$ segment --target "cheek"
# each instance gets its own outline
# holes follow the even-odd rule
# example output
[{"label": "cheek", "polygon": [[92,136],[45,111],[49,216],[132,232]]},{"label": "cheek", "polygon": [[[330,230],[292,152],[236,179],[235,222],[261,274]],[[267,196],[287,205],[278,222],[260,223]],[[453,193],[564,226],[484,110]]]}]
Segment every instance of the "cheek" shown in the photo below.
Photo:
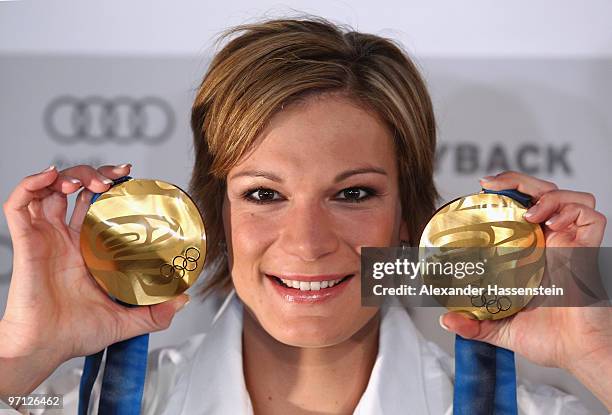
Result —
[{"label": "cheek", "polygon": [[227,228],[227,234],[230,240],[232,267],[232,273],[234,277],[241,277],[242,273],[249,272],[256,270],[259,263],[266,250],[275,239],[277,234],[274,223],[270,218],[250,212],[232,212],[229,218],[230,222]]},{"label": "cheek", "polygon": [[392,209],[381,208],[377,209],[350,212],[341,214],[336,216],[336,222],[344,239],[357,249],[363,246],[386,246],[392,243],[394,239],[394,235],[399,231],[396,224],[396,212]]}]

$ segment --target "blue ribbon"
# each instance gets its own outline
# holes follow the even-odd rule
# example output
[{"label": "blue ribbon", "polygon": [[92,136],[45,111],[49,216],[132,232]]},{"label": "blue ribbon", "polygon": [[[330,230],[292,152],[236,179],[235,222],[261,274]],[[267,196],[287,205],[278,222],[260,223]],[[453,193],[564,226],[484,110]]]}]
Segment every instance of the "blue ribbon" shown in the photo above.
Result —
[{"label": "blue ribbon", "polygon": [[[101,366],[103,355],[106,350],[106,362],[102,382],[98,413],[118,415],[136,415],[141,413],[141,405],[147,366],[149,333],[142,335],[113,344],[97,353],[86,357],[80,382],[78,415],[87,415],[90,404],[91,392]],[[128,175],[113,181],[113,186],[131,179]],[[96,192],[91,199],[91,203],[95,202],[101,194]],[[115,301],[127,307],[135,307],[116,300]]]},{"label": "blue ribbon", "polygon": [[[516,391],[516,374],[514,352],[503,348],[479,341],[467,339],[457,335],[455,341],[455,381],[453,405],[453,415],[518,415]],[[483,189],[483,193],[498,194],[508,196],[526,207],[532,205],[530,196],[513,189],[496,191]]]},{"label": "blue ribbon", "polygon": [[455,383],[453,409],[453,415],[514,415],[518,414],[516,394],[516,377],[514,355],[512,351],[475,340],[465,339],[457,334],[455,342]]}]

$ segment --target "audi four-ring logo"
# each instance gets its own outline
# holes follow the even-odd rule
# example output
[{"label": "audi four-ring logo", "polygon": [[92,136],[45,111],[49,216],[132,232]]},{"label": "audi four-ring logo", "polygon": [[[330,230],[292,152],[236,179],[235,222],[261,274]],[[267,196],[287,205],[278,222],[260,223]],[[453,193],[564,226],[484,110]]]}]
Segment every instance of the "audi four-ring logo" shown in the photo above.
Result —
[{"label": "audi four-ring logo", "polygon": [[44,114],[44,125],[49,135],[58,142],[65,143],[83,142],[97,144],[108,142],[124,143],[129,142],[140,142],[148,144],[156,144],[168,139],[174,130],[175,120],[172,108],[166,101],[156,97],[146,97],[139,99],[123,96],[112,98],[107,98],[96,96],[81,98],[70,96],[62,96],[53,100],[47,107]]},{"label": "audi four-ring logo", "polygon": [[183,278],[186,271],[193,271],[197,268],[200,255],[200,251],[194,247],[188,247],[184,254],[175,256],[171,264],[163,264],[160,268],[160,276],[167,278]]}]

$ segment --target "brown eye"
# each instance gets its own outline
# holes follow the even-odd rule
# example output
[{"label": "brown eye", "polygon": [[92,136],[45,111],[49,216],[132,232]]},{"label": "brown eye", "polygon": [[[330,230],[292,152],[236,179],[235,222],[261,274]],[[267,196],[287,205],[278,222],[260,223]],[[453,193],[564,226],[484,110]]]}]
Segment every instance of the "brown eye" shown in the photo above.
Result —
[{"label": "brown eye", "polygon": [[266,188],[259,188],[247,192],[246,195],[247,199],[254,201],[254,202],[261,203],[273,201],[279,199],[278,194],[276,191]]},{"label": "brown eye", "polygon": [[360,202],[369,198],[374,193],[371,189],[356,187],[349,188],[342,190],[339,194],[339,199],[343,199],[352,202]]}]

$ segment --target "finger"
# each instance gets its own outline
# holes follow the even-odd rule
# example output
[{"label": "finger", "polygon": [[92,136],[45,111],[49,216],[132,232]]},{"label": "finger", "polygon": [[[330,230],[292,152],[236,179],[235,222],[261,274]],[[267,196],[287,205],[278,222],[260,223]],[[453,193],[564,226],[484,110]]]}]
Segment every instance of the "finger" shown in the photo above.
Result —
[{"label": "finger", "polygon": [[554,183],[540,179],[521,173],[513,171],[506,171],[495,176],[486,176],[480,179],[480,183],[483,188],[493,190],[515,189],[532,197],[535,203],[544,193],[559,189]]},{"label": "finger", "polygon": [[76,199],[75,206],[70,219],[69,224],[69,228],[78,233],[80,233],[81,228],[92,199],[94,193],[87,189],[83,189],[79,194]]},{"label": "finger", "polygon": [[190,297],[186,294],[182,294],[173,299],[159,304],[149,306],[135,307],[127,309],[125,313],[126,318],[124,321],[124,326],[121,334],[123,337],[119,340],[124,340],[130,338],[146,333],[163,330],[168,328],[175,314],[183,308],[189,301]]},{"label": "finger", "polygon": [[[79,233],[83,222],[90,205],[93,194],[90,190],[83,189],[77,198],[69,223],[69,227],[76,232]],[[129,174],[132,165],[128,163],[116,166],[108,165],[98,168],[98,171],[106,177],[113,179],[119,178]]]},{"label": "finger", "polygon": [[7,220],[9,230],[13,236],[20,235],[24,232],[28,232],[31,226],[31,216],[28,207],[33,200],[44,198],[53,192],[47,187],[56,180],[58,172],[54,165],[42,172],[24,178],[17,186],[9,196],[3,207]]},{"label": "finger", "polygon": [[459,312],[448,312],[440,317],[440,325],[447,330],[455,333],[467,339],[472,339],[482,341],[501,347],[512,349],[512,340],[510,336],[510,330],[507,329],[510,319],[495,320],[486,320],[482,321],[470,318]]},{"label": "finger", "polygon": [[115,179],[122,177],[129,174],[132,166],[129,162],[125,164],[117,165],[108,165],[102,166],[97,169],[99,173],[108,178]]},{"label": "finger", "polygon": [[576,236],[574,240],[584,246],[599,246],[603,238],[607,219],[603,214],[585,205],[577,203],[569,203],[564,205],[560,211],[548,219],[545,223],[552,231],[562,231],[570,227],[575,227]]},{"label": "finger", "polygon": [[48,197],[42,200],[40,204],[40,212],[35,216],[40,217],[45,217],[48,221],[57,225],[65,226],[67,207],[67,199],[66,195],[71,194],[75,192],[83,186],[80,180],[60,173],[50,187],[54,192]]},{"label": "finger", "polygon": [[536,204],[529,209],[524,216],[527,220],[533,223],[539,223],[548,219],[554,214],[559,212],[565,204],[574,203],[581,204],[592,209],[595,209],[595,197],[589,193],[566,190],[553,190],[542,195]]},{"label": "finger", "polygon": [[[51,189],[62,192],[62,186],[65,186],[65,178],[67,177],[79,180],[82,185],[93,192],[103,192],[109,189],[110,185],[112,185],[112,180],[99,172],[91,166],[87,165],[79,165],[61,171],[58,180],[52,184]],[[76,191],[77,187],[72,191]]]},{"label": "finger", "polygon": [[63,228],[65,226],[67,206],[67,198],[65,194],[58,192],[54,192],[47,197],[41,200],[41,209],[44,216],[48,222]]}]

